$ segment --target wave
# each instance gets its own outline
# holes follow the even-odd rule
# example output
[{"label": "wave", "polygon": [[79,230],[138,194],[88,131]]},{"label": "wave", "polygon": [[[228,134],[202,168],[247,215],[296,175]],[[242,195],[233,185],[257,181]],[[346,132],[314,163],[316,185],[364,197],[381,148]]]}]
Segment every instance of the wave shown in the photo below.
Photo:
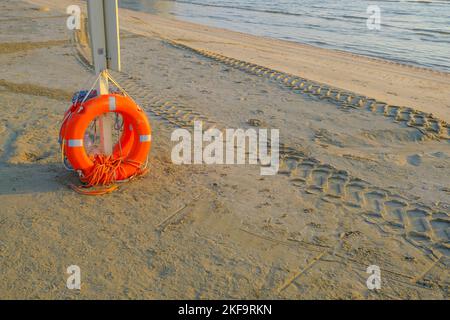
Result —
[{"label": "wave", "polygon": [[193,1],[181,0],[164,0],[162,1],[182,3],[193,5],[205,7],[213,7],[231,9],[241,10],[253,12],[258,12],[272,14],[277,14],[295,16],[303,16],[306,14],[302,13],[296,13],[292,12],[275,10],[267,9],[260,9],[252,7],[240,6],[226,5],[222,4],[206,3],[202,3]]},{"label": "wave", "polygon": [[450,31],[447,31],[435,29],[426,29],[418,28],[414,28],[411,30],[418,32],[423,32],[433,34],[450,35]]}]

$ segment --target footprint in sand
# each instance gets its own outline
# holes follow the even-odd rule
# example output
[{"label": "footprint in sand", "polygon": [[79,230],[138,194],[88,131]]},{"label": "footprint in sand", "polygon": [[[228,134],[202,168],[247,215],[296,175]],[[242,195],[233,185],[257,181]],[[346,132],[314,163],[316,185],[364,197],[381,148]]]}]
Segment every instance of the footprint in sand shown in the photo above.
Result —
[{"label": "footprint in sand", "polygon": [[436,158],[443,159],[447,159],[450,157],[444,152],[439,151],[431,153],[431,156]]}]

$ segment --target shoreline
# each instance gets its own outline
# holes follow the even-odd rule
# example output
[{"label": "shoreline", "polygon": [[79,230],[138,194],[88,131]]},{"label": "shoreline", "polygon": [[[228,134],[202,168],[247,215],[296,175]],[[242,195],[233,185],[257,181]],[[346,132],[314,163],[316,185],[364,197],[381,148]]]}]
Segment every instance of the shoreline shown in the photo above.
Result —
[{"label": "shoreline", "polygon": [[[356,54],[338,50],[321,48],[305,44],[265,37],[261,37],[243,33],[208,26],[166,17],[120,8],[120,21],[122,29],[140,35],[174,41],[198,50],[208,50],[229,57],[260,65],[301,77],[327,85],[379,100],[391,105],[409,107],[432,114],[445,121],[450,123],[450,99],[447,94],[450,90],[450,73],[444,72]],[[43,6],[53,7],[62,10],[75,1],[65,0],[56,4],[48,0],[28,0],[28,2]],[[84,2],[78,1],[79,5],[83,6]]]}]

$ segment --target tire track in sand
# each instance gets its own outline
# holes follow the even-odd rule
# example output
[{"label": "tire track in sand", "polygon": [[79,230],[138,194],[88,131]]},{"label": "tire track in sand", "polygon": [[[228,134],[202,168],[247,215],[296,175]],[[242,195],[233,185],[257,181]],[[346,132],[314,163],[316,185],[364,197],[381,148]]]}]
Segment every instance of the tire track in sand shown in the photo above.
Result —
[{"label": "tire track in sand", "polygon": [[[442,255],[450,256],[450,204],[429,205],[414,200],[399,193],[377,187],[362,179],[350,175],[347,171],[338,169],[331,165],[309,156],[302,151],[280,143],[280,174],[286,175],[293,186],[306,193],[314,194],[326,201],[344,207],[348,211],[363,215],[368,223],[374,224],[382,228],[391,234],[402,236],[413,245],[421,249],[435,259],[439,259]],[[227,127],[184,105],[167,100],[152,93],[150,87],[131,75],[122,72],[115,75],[117,79],[144,109],[174,126],[184,128],[192,128],[193,121],[203,121],[205,131],[213,127],[221,129]],[[85,57],[77,44],[77,38],[75,33],[76,56],[86,69],[92,70],[89,60]]]}]

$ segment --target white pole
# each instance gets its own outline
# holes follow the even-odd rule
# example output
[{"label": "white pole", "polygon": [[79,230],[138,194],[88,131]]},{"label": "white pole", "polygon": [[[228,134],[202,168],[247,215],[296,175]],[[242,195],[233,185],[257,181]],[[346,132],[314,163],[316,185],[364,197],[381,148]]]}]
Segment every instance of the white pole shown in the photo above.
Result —
[{"label": "white pole", "polygon": [[106,39],[106,52],[107,68],[113,70],[120,71],[121,67],[120,56],[120,39],[119,30],[118,7],[118,0],[104,0],[104,8]]},{"label": "white pole", "polygon": [[[109,93],[108,79],[105,75],[105,71],[107,68],[107,61],[106,57],[107,53],[106,42],[106,36],[104,10],[103,0],[88,0],[88,14],[89,28],[91,43],[92,55],[96,74],[100,76],[99,83],[97,89],[100,95]],[[104,115],[99,118],[100,146],[101,150],[107,155],[111,155],[113,150],[112,139],[112,117],[108,115]]]}]

